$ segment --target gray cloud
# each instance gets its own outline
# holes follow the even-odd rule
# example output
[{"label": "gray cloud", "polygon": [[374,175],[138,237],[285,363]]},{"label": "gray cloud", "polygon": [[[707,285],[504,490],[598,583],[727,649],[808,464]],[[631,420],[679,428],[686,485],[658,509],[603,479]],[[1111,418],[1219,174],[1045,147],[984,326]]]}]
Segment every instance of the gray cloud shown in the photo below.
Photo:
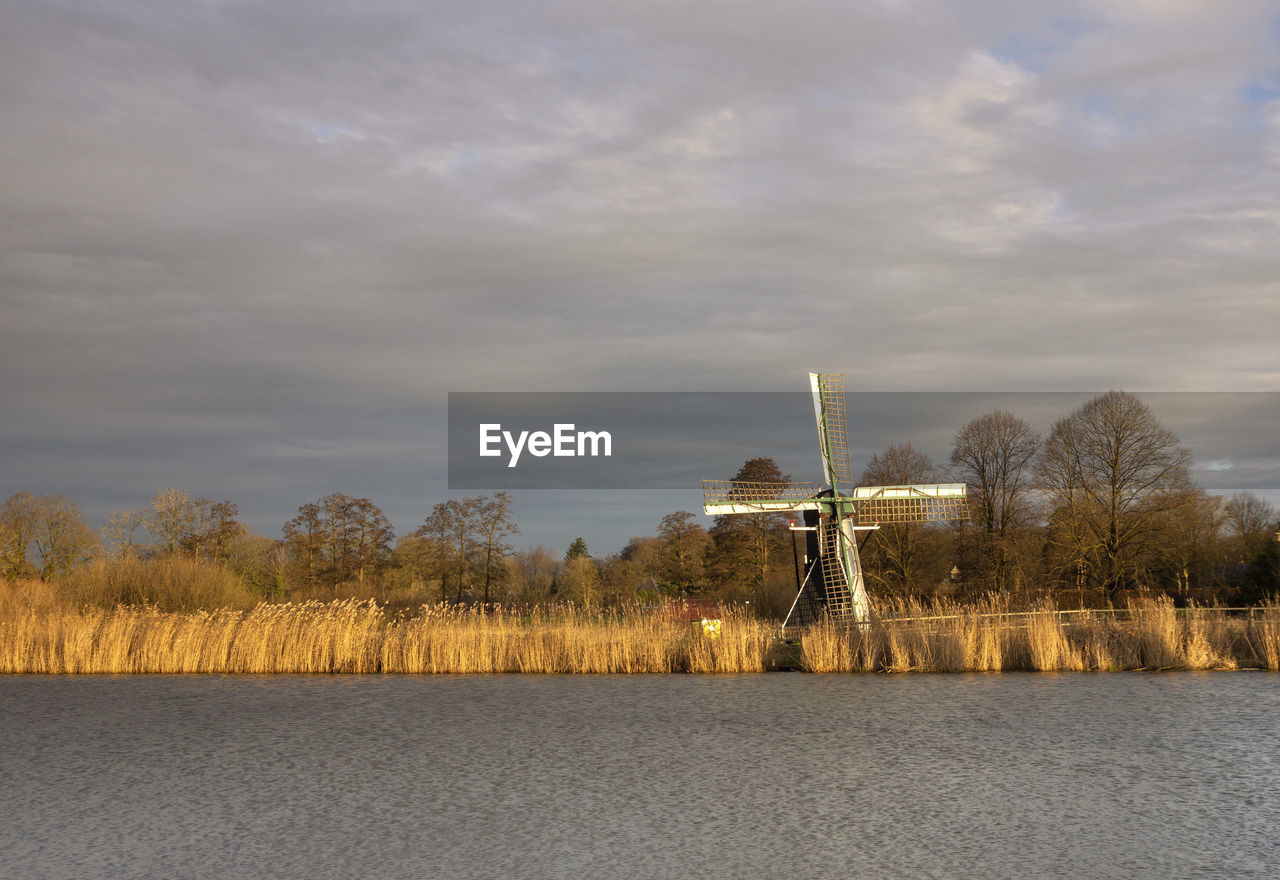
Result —
[{"label": "gray cloud", "polygon": [[[299,504],[333,490],[371,494],[407,529],[444,495],[444,401],[447,390],[794,390],[810,368],[848,372],[851,388],[891,390],[1276,389],[1280,61],[1272,3],[968,3],[945,9],[926,4],[573,4],[46,4],[7,4],[0,42],[0,366],[3,370],[0,490],[65,491],[97,516],[172,483],[237,502],[258,528],[273,533]],[[585,527],[563,508],[525,536],[562,544]]]}]

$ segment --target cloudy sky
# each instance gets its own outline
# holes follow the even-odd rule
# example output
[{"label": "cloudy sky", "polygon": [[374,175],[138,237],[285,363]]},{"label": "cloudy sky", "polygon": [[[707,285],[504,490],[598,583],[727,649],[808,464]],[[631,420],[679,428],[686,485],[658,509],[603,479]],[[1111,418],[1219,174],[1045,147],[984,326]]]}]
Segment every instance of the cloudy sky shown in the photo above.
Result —
[{"label": "cloudy sky", "polygon": [[[446,396],[449,391],[803,391],[809,368],[848,373],[851,390],[1065,390],[1278,391],[1280,382],[1280,17],[1273,2],[716,2],[644,3],[6,2],[0,5],[0,497],[19,490],[70,495],[96,521],[169,485],[239,504],[244,520],[271,536],[299,505],[332,491],[373,497],[404,533],[446,497]],[[697,488],[633,497],[531,491],[517,497],[523,542],[564,545],[580,533],[601,553],[653,528],[662,513],[701,502]]]}]

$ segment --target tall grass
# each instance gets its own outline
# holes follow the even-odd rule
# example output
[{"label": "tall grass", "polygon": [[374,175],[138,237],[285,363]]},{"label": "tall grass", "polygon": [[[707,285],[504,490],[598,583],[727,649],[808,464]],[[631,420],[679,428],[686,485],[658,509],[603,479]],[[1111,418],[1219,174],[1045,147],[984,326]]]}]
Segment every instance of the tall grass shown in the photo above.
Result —
[{"label": "tall grass", "polygon": [[1237,617],[1212,607],[1176,610],[1167,599],[1136,603],[1119,616],[1093,612],[1061,614],[1049,604],[1015,615],[994,600],[979,606],[907,606],[895,608],[865,625],[845,628],[823,623],[803,631],[798,643],[779,656],[775,627],[726,608],[719,637],[708,636],[678,615],[633,608],[608,613],[557,605],[525,611],[423,605],[415,614],[392,614],[372,600],[318,601],[193,611],[167,610],[155,604],[100,607],[69,602],[47,584],[29,583],[0,588],[0,673],[547,673],[551,674],[759,672],[778,664],[815,672],[956,672],[960,671],[1280,668],[1280,603],[1274,602]]},{"label": "tall grass", "polygon": [[639,612],[603,614],[560,606],[523,613],[426,605],[415,616],[389,616],[374,601],[348,601],[262,604],[250,610],[167,612],[154,607],[122,606],[112,609],[14,607],[0,622],[0,672],[63,673],[474,673],[511,672],[571,674],[698,672],[762,672],[773,630],[735,611],[725,611],[720,637],[707,637],[672,615]]},{"label": "tall grass", "polygon": [[812,627],[800,635],[799,667],[812,672],[883,671],[892,672],[1011,671],[1095,671],[1147,669],[1189,670],[1251,668],[1280,669],[1280,601],[1254,608],[1248,615],[1234,615],[1220,609],[1196,607],[1178,611],[1167,598],[1135,602],[1121,614],[1094,612],[1062,614],[1046,603],[1029,612],[1013,614],[991,601],[979,606],[901,606],[861,627],[842,628],[826,624]]}]

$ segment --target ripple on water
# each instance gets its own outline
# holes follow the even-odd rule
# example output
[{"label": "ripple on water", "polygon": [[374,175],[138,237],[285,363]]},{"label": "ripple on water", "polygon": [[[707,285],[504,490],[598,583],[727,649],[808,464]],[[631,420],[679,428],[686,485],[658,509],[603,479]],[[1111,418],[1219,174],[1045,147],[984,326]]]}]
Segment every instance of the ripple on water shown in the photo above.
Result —
[{"label": "ripple on water", "polygon": [[0,680],[5,733],[0,746],[0,876],[378,877],[840,877],[1274,877],[1279,866],[1280,780],[1279,679],[1268,673],[1088,675],[485,677],[7,677]]}]

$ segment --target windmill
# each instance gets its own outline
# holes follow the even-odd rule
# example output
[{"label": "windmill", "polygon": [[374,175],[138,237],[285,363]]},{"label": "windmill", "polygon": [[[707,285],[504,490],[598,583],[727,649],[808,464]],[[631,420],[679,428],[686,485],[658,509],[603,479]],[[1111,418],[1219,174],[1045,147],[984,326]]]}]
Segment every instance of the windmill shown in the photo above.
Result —
[{"label": "windmill", "polygon": [[825,485],[820,489],[810,482],[749,482],[733,480],[703,480],[704,512],[709,515],[741,514],[802,513],[804,525],[791,530],[806,532],[805,572],[783,628],[809,625],[825,617],[836,622],[855,623],[869,619],[869,604],[859,557],[858,533],[868,534],[884,524],[936,522],[967,518],[966,487],[964,483],[854,487],[849,455],[843,374],[809,374]]}]

